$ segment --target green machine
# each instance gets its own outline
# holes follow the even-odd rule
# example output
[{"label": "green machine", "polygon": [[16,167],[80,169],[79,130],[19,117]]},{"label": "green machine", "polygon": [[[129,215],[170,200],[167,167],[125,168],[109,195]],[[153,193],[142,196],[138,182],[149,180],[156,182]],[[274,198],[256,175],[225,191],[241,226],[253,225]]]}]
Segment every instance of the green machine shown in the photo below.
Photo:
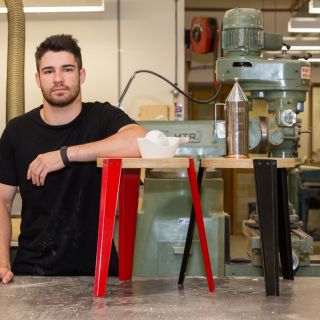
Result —
[{"label": "green machine", "polygon": [[[186,171],[171,171],[147,170],[145,175],[143,189],[143,200],[142,209],[138,215],[133,274],[137,276],[178,276],[180,269],[191,209],[191,197],[189,183]],[[229,225],[229,216],[223,212],[223,181],[218,171],[207,172],[202,185],[201,200],[210,258],[214,262],[212,266],[214,276],[224,276],[225,272],[225,255],[226,246],[225,235],[229,236],[229,231],[225,232]],[[225,137],[215,133],[217,127],[225,123],[219,120],[217,124],[211,121],[145,121],[140,123],[148,130],[157,129],[162,131],[168,136],[187,136],[191,139],[188,144],[178,146],[177,155],[182,156],[193,156],[196,160],[203,156],[223,156],[225,152]],[[200,245],[197,233],[195,235],[187,272],[188,275],[204,275],[205,271],[202,262]]]},{"label": "green machine", "polygon": [[217,59],[216,70],[217,80],[222,83],[233,83],[235,78],[237,78],[243,90],[250,93],[251,101],[258,100],[265,100],[268,104],[268,117],[251,118],[249,126],[249,149],[251,153],[270,153],[276,157],[296,157],[300,138],[301,121],[297,118],[297,114],[303,111],[305,98],[310,85],[311,71],[310,63],[296,59],[300,57],[288,56],[284,50],[281,55],[275,55],[271,60],[261,57],[263,51],[280,51],[284,45],[282,35],[264,33],[262,14],[260,10],[245,8],[236,8],[226,12],[223,20],[222,41],[223,56]]},{"label": "green machine", "polygon": [[[191,206],[191,196],[189,190],[189,181],[183,172],[150,172],[146,174],[144,186],[144,199],[142,209],[138,216],[138,220],[134,266],[134,276],[177,276],[179,273],[189,221]],[[214,263],[212,267],[214,276],[224,276],[225,272],[224,265],[225,249],[225,232],[227,215],[223,211],[222,194],[223,182],[216,172],[210,172],[204,179],[201,201],[203,211],[210,258]],[[199,239],[197,234],[193,241],[190,259],[187,272],[188,275],[205,275],[205,270],[203,266]]]},{"label": "green machine", "polygon": [[[245,8],[236,8],[226,12],[223,20],[222,41],[222,56],[217,60],[216,69],[217,80],[222,83],[233,83],[237,78],[243,90],[249,95],[253,109],[255,100],[263,100],[267,102],[268,116],[260,116],[249,119],[249,153],[267,153],[275,157],[297,157],[301,128],[301,121],[298,117],[299,113],[304,111],[304,102],[306,98],[306,92],[310,89],[311,68],[309,63],[300,59],[310,57],[289,56],[284,48],[289,49],[288,45],[284,44],[282,35],[265,33],[263,29],[263,22],[261,10]],[[310,255],[313,251],[312,238],[304,232],[298,222],[294,222],[296,215],[290,213],[291,239],[295,259],[294,266],[310,266]],[[261,254],[260,236],[254,221],[243,221],[243,232],[248,237],[251,248],[252,265],[257,265],[255,258]],[[262,51],[278,51],[282,50],[281,54],[275,55],[270,60],[262,57]]]},{"label": "green machine", "polygon": [[[266,100],[268,107],[268,116],[260,116],[249,119],[248,147],[250,153],[270,154],[275,157],[296,157],[299,144],[301,123],[297,116],[304,108],[304,103],[310,80],[310,64],[306,61],[301,61],[288,56],[285,51],[271,59],[262,58],[262,50],[279,51],[283,46],[283,39],[281,35],[264,33],[262,14],[260,10],[243,8],[238,8],[227,11],[224,17],[221,43],[222,55],[216,62],[216,78],[223,85],[233,84],[236,79],[247,94],[254,108],[254,100]],[[179,171],[146,171],[143,189],[143,205],[138,217],[134,266],[134,276],[173,276],[179,274],[187,231],[191,207],[191,199],[188,182],[184,173]],[[209,251],[215,276],[223,276],[230,273],[225,264],[229,257],[229,217],[223,210],[223,181],[218,171],[208,172],[202,185],[201,198]],[[145,121],[140,123],[148,130],[161,130],[168,136],[189,136],[189,143],[179,146],[176,155],[181,156],[192,156],[197,160],[201,157],[220,157],[226,155],[226,129],[228,125],[223,119],[214,121]],[[195,235],[186,275],[204,275],[204,269],[201,265],[201,252],[197,235]]]}]

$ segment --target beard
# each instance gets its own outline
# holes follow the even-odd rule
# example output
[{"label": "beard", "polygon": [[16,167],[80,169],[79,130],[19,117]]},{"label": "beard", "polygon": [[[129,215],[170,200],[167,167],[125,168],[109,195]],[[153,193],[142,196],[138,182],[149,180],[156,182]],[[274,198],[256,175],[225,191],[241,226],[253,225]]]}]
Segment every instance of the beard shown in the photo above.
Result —
[{"label": "beard", "polygon": [[[76,100],[80,93],[80,85],[78,82],[78,84],[71,88],[63,85],[62,87],[61,85],[45,90],[45,89],[41,87],[41,90],[44,98],[51,106],[56,107],[61,107],[59,108],[65,107],[72,103]],[[62,88],[66,90],[61,95],[57,94],[54,93],[54,89]]]}]

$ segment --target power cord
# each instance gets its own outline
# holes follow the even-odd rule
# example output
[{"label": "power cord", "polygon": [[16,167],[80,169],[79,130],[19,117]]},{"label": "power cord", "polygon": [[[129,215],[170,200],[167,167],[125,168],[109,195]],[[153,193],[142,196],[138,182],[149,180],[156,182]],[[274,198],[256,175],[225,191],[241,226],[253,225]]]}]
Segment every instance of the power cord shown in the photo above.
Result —
[{"label": "power cord", "polygon": [[130,78],[123,92],[120,97],[118,102],[117,107],[121,107],[121,104],[133,80],[137,74],[142,73],[148,73],[156,76],[163,80],[169,84],[173,87],[179,92],[190,100],[196,103],[203,104],[208,104],[213,102],[217,97],[220,91],[222,86],[221,82],[220,81],[219,86],[215,95],[209,99],[207,100],[199,100],[192,97],[179,88],[178,86],[163,76],[153,71],[149,70],[141,69],[143,70],[138,70],[133,73]]}]

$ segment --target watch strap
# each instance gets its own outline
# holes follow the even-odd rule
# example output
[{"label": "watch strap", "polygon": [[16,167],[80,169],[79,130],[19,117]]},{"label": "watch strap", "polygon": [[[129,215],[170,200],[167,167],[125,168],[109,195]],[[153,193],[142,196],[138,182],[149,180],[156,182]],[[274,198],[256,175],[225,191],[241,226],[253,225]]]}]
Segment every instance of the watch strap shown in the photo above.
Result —
[{"label": "watch strap", "polygon": [[60,149],[60,154],[63,162],[66,167],[68,167],[70,164],[70,162],[67,155],[67,146],[62,146]]}]

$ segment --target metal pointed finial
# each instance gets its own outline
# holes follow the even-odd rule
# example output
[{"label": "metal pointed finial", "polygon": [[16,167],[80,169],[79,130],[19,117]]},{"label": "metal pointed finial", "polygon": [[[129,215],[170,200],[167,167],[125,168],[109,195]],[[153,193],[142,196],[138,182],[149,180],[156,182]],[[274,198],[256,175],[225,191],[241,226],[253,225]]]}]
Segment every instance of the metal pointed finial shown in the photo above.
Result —
[{"label": "metal pointed finial", "polygon": [[226,100],[226,102],[230,101],[237,102],[245,101],[247,102],[248,100],[240,85],[238,81],[238,78],[235,78],[235,82],[234,85],[231,90]]}]

